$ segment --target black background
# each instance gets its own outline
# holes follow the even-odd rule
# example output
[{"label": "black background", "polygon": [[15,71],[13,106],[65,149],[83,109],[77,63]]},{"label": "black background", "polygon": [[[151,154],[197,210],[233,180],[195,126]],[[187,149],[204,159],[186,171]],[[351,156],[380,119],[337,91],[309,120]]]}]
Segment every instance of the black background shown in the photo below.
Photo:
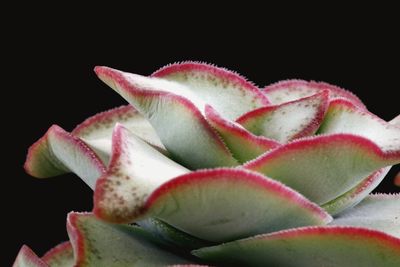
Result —
[{"label": "black background", "polygon": [[[164,16],[155,26],[151,26],[156,14],[148,14],[143,18],[136,17],[141,11],[137,10],[123,21],[118,21],[108,18],[107,14],[82,22],[88,13],[75,11],[65,15],[48,13],[44,16],[38,14],[25,17],[22,25],[7,31],[7,48],[2,52],[12,59],[3,63],[7,70],[3,74],[3,151],[2,199],[1,228],[5,232],[2,238],[3,250],[0,256],[0,266],[9,266],[23,243],[27,244],[40,255],[49,248],[66,239],[65,222],[66,214],[70,211],[90,211],[92,206],[92,191],[73,174],[40,181],[25,174],[22,167],[28,147],[46,132],[54,122],[68,131],[88,116],[115,106],[123,104],[124,100],[97,79],[92,70],[95,65],[104,65],[146,75],[168,63],[185,60],[197,60],[213,63],[237,71],[261,86],[284,79],[293,78],[320,80],[335,84],[351,90],[359,96],[371,111],[387,121],[399,113],[399,75],[400,44],[395,35],[397,21],[389,14],[382,19],[376,19],[376,10],[367,14],[360,12],[337,13],[330,15],[323,12],[294,14],[281,10],[277,19],[269,17],[275,12],[270,10],[245,21],[239,12],[228,21],[224,19],[218,20],[218,13],[209,14],[217,21],[207,24],[208,14],[196,16],[177,14]],[[393,185],[392,180],[399,167],[395,166],[377,191],[400,192]],[[182,25],[190,25],[186,30]],[[357,13],[362,19],[353,16]]]}]

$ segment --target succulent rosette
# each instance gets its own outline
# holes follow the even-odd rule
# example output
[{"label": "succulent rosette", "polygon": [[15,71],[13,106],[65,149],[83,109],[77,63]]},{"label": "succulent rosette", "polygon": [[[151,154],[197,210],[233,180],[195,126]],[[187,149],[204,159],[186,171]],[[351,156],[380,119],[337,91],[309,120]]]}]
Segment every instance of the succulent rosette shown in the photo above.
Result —
[{"label": "succulent rosette", "polygon": [[362,102],[352,93],[327,83],[296,80],[283,81],[260,89],[236,73],[204,63],[186,62],[166,66],[147,77],[104,67],[95,67],[97,76],[131,104],[95,115],[79,125],[70,133],[55,124],[29,150],[25,167],[28,173],[39,178],[46,178],[73,171],[94,190],[94,210],[90,213],[69,213],[66,226],[71,240],[54,248],[40,259],[25,245],[16,259],[15,266],[158,266],[199,264],[217,266],[365,266],[400,266],[400,194],[369,194],[382,180],[392,165],[400,163],[400,117],[387,122],[370,113]]}]

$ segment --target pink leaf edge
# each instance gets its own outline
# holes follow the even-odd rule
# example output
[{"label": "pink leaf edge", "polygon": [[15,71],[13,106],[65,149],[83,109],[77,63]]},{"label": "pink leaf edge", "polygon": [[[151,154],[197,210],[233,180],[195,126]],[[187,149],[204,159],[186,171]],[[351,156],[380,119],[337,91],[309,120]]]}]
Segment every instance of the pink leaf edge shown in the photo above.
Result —
[{"label": "pink leaf edge", "polygon": [[312,92],[312,94],[325,90],[329,90],[330,94],[330,97],[334,99],[340,97],[347,99],[356,105],[363,109],[367,109],[364,104],[356,95],[349,91],[338,86],[329,84],[325,82],[307,81],[299,79],[288,79],[290,80],[285,80],[274,83],[265,87],[264,90],[265,93],[273,92],[290,88],[301,87],[308,87]]},{"label": "pink leaf edge", "polygon": [[[272,139],[267,138],[262,136],[257,136],[253,134],[244,128],[240,126],[235,123],[224,118],[213,108],[209,105],[206,105],[205,110],[205,115],[210,124],[216,128],[217,128],[217,131],[222,131],[244,142],[248,143],[247,149],[251,149],[255,154],[259,155],[282,144]],[[223,138],[228,147],[231,145]],[[231,148],[232,153],[235,154],[232,150]]]},{"label": "pink leaf edge", "polygon": [[169,193],[171,190],[187,185],[194,185],[200,182],[204,182],[208,180],[213,181],[216,176],[228,176],[232,181],[241,180],[249,183],[253,185],[257,188],[262,188],[267,191],[271,191],[278,195],[287,199],[290,199],[304,209],[309,211],[322,220],[327,223],[332,219],[330,215],[313,202],[311,202],[302,195],[291,189],[279,182],[271,179],[266,179],[266,177],[260,174],[240,168],[215,168],[217,169],[202,170],[182,175],[172,180],[165,183],[155,190],[148,198],[144,206],[144,210],[150,210],[154,204],[160,200],[164,195]]},{"label": "pink leaf edge", "polygon": [[387,152],[382,150],[378,145],[369,139],[357,135],[351,134],[328,134],[326,135],[320,135],[298,139],[276,148],[269,152],[262,155],[254,160],[249,162],[244,165],[245,168],[256,169],[268,161],[278,157],[292,150],[293,151],[300,150],[306,148],[312,148],[318,145],[324,144],[328,144],[332,142],[344,142],[352,145],[357,144],[359,148],[362,148],[369,152],[372,155],[376,156],[382,160],[390,162],[394,164],[400,160],[400,150],[396,151],[391,151]]},{"label": "pink leaf edge", "polygon": [[[24,168],[27,173],[35,177],[41,178],[45,178],[54,175],[49,175],[41,170],[42,164],[44,163],[50,165],[47,167],[54,170],[52,171],[57,171],[56,175],[64,173],[69,171],[65,166],[55,166],[49,159],[46,155],[46,153],[49,153],[48,149],[48,140],[50,135],[52,135],[56,138],[70,144],[70,145],[74,147],[91,161],[92,165],[100,172],[103,173],[106,169],[104,165],[101,160],[94,151],[90,148],[80,139],[67,132],[63,129],[57,125],[52,125],[49,129],[44,136],[37,141],[29,148],[26,160],[24,164]],[[62,165],[63,164],[53,157],[52,160],[55,160],[58,164]]]},{"label": "pink leaf edge", "polygon": [[246,125],[248,122],[264,116],[267,114],[278,111],[282,108],[293,105],[314,100],[320,99],[317,111],[314,115],[313,119],[309,123],[305,124],[301,130],[296,133],[296,135],[292,136],[291,139],[296,139],[310,135],[315,133],[323,121],[324,117],[329,105],[329,93],[326,89],[321,92],[319,92],[310,96],[291,101],[276,105],[272,105],[256,109],[244,114],[237,119],[236,118],[236,122],[242,125]]},{"label": "pink leaf edge", "polygon": [[214,143],[226,156],[227,158],[231,158],[234,165],[238,163],[233,159],[231,153],[222,140],[212,127],[211,127],[207,121],[196,106],[192,102],[186,98],[178,95],[167,92],[154,90],[148,91],[140,89],[129,83],[127,79],[125,79],[123,72],[108,67],[102,66],[96,66],[94,70],[97,75],[102,79],[102,77],[106,80],[110,79],[114,81],[120,85],[125,94],[130,95],[133,97],[162,97],[167,100],[171,100],[177,102],[181,105],[187,109],[187,110],[199,124]]},{"label": "pink leaf edge", "polygon": [[346,209],[358,204],[361,201],[370,193],[375,189],[384,178],[390,169],[392,167],[386,167],[378,170],[374,172],[370,175],[361,181],[357,186],[335,199],[321,206],[326,210],[332,215],[335,215],[345,210]]},{"label": "pink leaf edge", "polygon": [[86,262],[85,247],[85,240],[84,233],[83,233],[79,230],[78,221],[80,216],[92,216],[92,214],[88,212],[70,212],[67,217],[67,230],[73,250],[74,250],[75,266],[84,266],[85,260]]},{"label": "pink leaf edge", "polygon": [[48,264],[54,259],[58,257],[59,255],[64,253],[68,251],[71,251],[72,253],[72,246],[70,242],[69,241],[65,241],[54,247],[47,252],[42,256],[42,260]]},{"label": "pink leaf edge", "polygon": [[280,231],[268,234],[260,235],[253,237],[247,238],[242,241],[250,241],[255,239],[262,240],[269,240],[285,238],[300,238],[308,236],[319,236],[323,235],[342,236],[346,236],[350,237],[355,236],[361,236],[372,241],[373,240],[381,244],[385,247],[390,247],[394,250],[400,255],[400,239],[391,235],[385,233],[381,231],[371,229],[362,227],[344,226],[310,226],[306,227],[303,227],[285,230]]},{"label": "pink leaf edge", "polygon": [[20,250],[13,265],[13,267],[22,267],[27,266],[28,263],[30,265],[28,266],[41,267],[49,267],[46,263],[35,254],[27,245],[23,245]]},{"label": "pink leaf edge", "polygon": [[118,107],[98,113],[88,118],[74,128],[71,132],[71,134],[75,136],[79,136],[84,135],[87,130],[92,127],[99,123],[104,122],[110,121],[112,119],[116,117],[120,117],[125,116],[128,114],[136,113],[138,112],[133,106],[129,105],[123,105],[119,107]]},{"label": "pink leaf edge", "polygon": [[224,80],[230,81],[234,84],[237,84],[249,91],[256,96],[257,100],[261,100],[262,104],[266,105],[270,104],[268,98],[262,93],[260,89],[251,82],[241,75],[233,71],[207,63],[202,62],[190,61],[186,61],[167,65],[156,71],[150,76],[155,77],[161,78],[175,73],[184,72],[192,72],[192,71],[208,73],[212,74]]}]

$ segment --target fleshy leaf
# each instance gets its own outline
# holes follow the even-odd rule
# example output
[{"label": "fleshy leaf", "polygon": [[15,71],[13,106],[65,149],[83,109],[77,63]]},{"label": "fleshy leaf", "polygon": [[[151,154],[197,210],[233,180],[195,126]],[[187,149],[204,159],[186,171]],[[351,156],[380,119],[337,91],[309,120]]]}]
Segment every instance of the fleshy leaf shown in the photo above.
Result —
[{"label": "fleshy leaf", "polygon": [[[310,202],[297,193],[277,182],[256,173],[239,169],[217,169],[200,171],[189,173],[189,171],[166,157],[130,133],[123,126],[117,125],[114,132],[113,141],[113,153],[108,173],[98,181],[95,194],[95,206],[94,211],[99,217],[111,222],[131,222],[152,217],[157,218],[195,237],[210,241],[220,241],[288,227],[327,223],[332,218],[316,205]],[[238,200],[239,204],[232,205],[233,198]]]},{"label": "fleshy leaf", "polygon": [[[231,120],[233,120],[245,113],[256,108],[269,104],[267,97],[254,85],[238,74],[234,72],[208,64],[195,62],[184,62],[181,63],[169,65],[159,70],[152,74],[153,77],[163,78],[163,79],[176,82],[187,87],[192,93],[217,110],[223,116]],[[204,110],[204,106],[198,106],[199,110]]]},{"label": "fleshy leaf", "polygon": [[254,135],[248,131],[239,124],[228,120],[224,118],[214,110],[211,106],[207,105],[205,112],[206,117],[211,126],[215,128],[222,138],[234,156],[239,162],[243,163],[249,160],[253,159],[267,151],[280,145],[279,143],[271,139]]},{"label": "fleshy leaf", "polygon": [[154,190],[167,181],[177,176],[190,172],[189,170],[178,164],[165,156],[126,129],[121,125],[117,124],[114,129],[112,143],[113,141],[111,160],[106,174],[97,182],[94,199],[94,211],[97,216],[112,222],[130,222],[140,214],[147,198]]},{"label": "fleshy leaf", "polygon": [[382,232],[363,228],[351,227],[329,226],[331,227],[307,227],[288,230],[265,235],[257,236],[212,247],[204,248],[191,252],[202,259],[231,266],[254,266],[297,267],[301,266],[314,267],[328,266],[331,267],[353,267],[357,266],[370,267],[396,267],[400,266],[400,239],[393,237]]},{"label": "fleshy leaf", "polygon": [[325,90],[329,90],[331,99],[344,98],[350,101],[361,108],[366,109],[364,104],[362,102],[357,96],[350,92],[337,86],[322,82],[309,81],[299,80],[286,80],[275,83],[264,88],[263,92],[268,98],[272,104],[280,104],[292,101],[319,93]]},{"label": "fleshy leaf", "polygon": [[105,171],[105,166],[98,156],[80,139],[72,135],[56,125],[53,125],[44,136],[31,146],[28,152],[27,159],[24,166],[27,173],[38,178],[45,178],[62,174],[71,171],[75,173],[80,177],[93,189],[98,176],[99,178]]},{"label": "fleshy leaf", "polygon": [[304,98],[279,105],[263,107],[249,112],[237,119],[237,122],[254,134],[264,136],[278,141],[284,143],[290,140],[314,134],[319,127],[323,119],[326,110],[328,106],[328,91],[323,91],[323,92]]},{"label": "fleshy leaf", "polygon": [[400,154],[400,129],[397,127],[386,122],[367,111],[358,108],[350,102],[343,99],[339,99],[331,102],[330,104],[324,120],[318,132],[322,134],[327,133],[347,133],[359,135],[369,139],[377,144],[384,152],[395,154]]},{"label": "fleshy leaf", "polygon": [[275,149],[244,165],[243,167],[263,173],[267,176],[280,181],[299,192],[317,204],[324,204],[336,198],[350,190],[359,184],[362,180],[373,172],[383,167],[395,164],[400,162],[400,153],[388,153],[380,149],[376,144],[365,138],[349,134],[335,134],[331,135],[321,135],[297,140]]},{"label": "fleshy leaf", "polygon": [[203,111],[205,102],[196,95],[185,86],[178,83],[158,78],[146,77],[127,73],[105,67],[96,67],[95,71],[99,77],[103,81],[122,96],[146,117],[152,125],[166,148],[177,161],[190,168],[196,169],[200,168],[224,166],[234,166],[238,164],[220,138],[207,122],[197,107],[201,105]]},{"label": "fleshy leaf", "polygon": [[388,194],[374,194],[369,196],[356,206],[342,213],[329,224],[333,225],[352,226],[369,228],[381,231],[393,236],[400,238],[400,194],[396,194],[392,195]]},{"label": "fleshy leaf", "polygon": [[164,244],[154,238],[151,234],[136,226],[124,225],[115,225],[104,222],[97,219],[91,214],[69,213],[67,221],[67,228],[74,252],[77,267],[84,266],[105,266],[109,267],[114,266],[160,266],[191,263],[188,260],[170,253],[162,249]]},{"label": "fleshy leaf", "polygon": [[376,171],[364,179],[356,186],[352,189],[333,200],[321,206],[332,215],[338,214],[344,210],[352,207],[357,204],[361,201],[379,185],[391,168],[391,166],[389,166]]},{"label": "fleshy leaf", "polygon": [[187,251],[213,245],[213,243],[203,240],[197,238],[179,230],[166,223],[156,219],[152,218],[137,222],[138,225],[145,230],[150,232],[158,238],[175,247],[182,250]]},{"label": "fleshy leaf", "polygon": [[13,267],[49,267],[46,263],[37,256],[28,246],[24,245],[23,245],[19,252],[13,265]]},{"label": "fleshy leaf", "polygon": [[216,242],[226,241],[261,233],[303,225],[325,224],[331,220],[330,216],[319,207],[306,199],[301,195],[280,183],[258,174],[241,169],[234,169],[223,168],[210,170],[197,171],[178,177],[163,185],[150,195],[146,205],[146,211],[150,216],[158,218],[179,229],[189,234],[205,240]]},{"label": "fleshy leaf", "polygon": [[127,105],[102,112],[90,117],[76,127],[71,133],[71,134],[80,138],[87,144],[102,158],[103,162],[108,163],[111,150],[111,140],[113,129],[116,123],[119,123],[123,125],[136,135],[162,152],[166,153],[165,149],[155,131],[148,121],[137,111],[131,106],[131,105]]},{"label": "fleshy leaf", "polygon": [[42,258],[43,261],[51,267],[70,267],[74,266],[75,261],[74,258],[73,250],[70,242],[66,241],[53,248],[46,253]]}]

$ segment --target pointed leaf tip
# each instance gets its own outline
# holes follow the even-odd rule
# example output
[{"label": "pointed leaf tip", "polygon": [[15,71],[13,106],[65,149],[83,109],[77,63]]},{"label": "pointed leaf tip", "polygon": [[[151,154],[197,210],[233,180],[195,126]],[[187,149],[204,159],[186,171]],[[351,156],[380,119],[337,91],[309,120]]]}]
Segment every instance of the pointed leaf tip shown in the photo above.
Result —
[{"label": "pointed leaf tip", "polygon": [[190,171],[165,156],[132,133],[120,124],[117,124],[114,129],[112,140],[112,153],[110,162],[106,174],[99,179],[96,186],[94,198],[94,213],[101,218],[105,219],[112,222],[131,222],[141,216],[146,198],[159,186],[170,179]]},{"label": "pointed leaf tip", "polygon": [[280,104],[307,97],[325,90],[329,90],[330,100],[340,98],[344,98],[350,101],[355,105],[362,109],[366,109],[365,105],[362,102],[358,97],[349,91],[334,85],[329,84],[324,82],[307,81],[303,80],[287,80],[281,81],[265,87],[263,91],[269,99],[273,104]]},{"label": "pointed leaf tip", "polygon": [[35,254],[27,245],[23,245],[19,252],[13,265],[13,267],[50,267],[46,263]]},{"label": "pointed leaf tip", "polygon": [[[202,115],[200,111],[204,109],[205,102],[187,87],[176,82],[158,78],[148,77],[126,73],[108,68],[101,67],[98,71],[99,77],[129,102],[146,117],[155,129],[163,144],[175,159],[181,163],[193,169],[223,166],[236,166],[238,164],[218,135],[211,127]],[[175,122],[179,121],[179,127]],[[198,107],[202,107],[199,111]]]},{"label": "pointed leaf tip", "polygon": [[366,110],[362,110],[351,102],[345,99],[337,99],[330,102],[326,115],[318,133],[322,134],[343,133],[358,135],[369,139],[375,143],[384,151],[389,155],[390,154],[400,156],[400,128],[379,118]]},{"label": "pointed leaf tip", "polygon": [[105,172],[105,166],[96,153],[90,148],[80,139],[67,132],[57,125],[53,125],[46,133],[46,134],[30,147],[28,153],[26,161],[24,166],[26,171],[31,175],[38,178],[46,178],[62,174],[70,171],[74,172],[79,176],[93,189],[96,179]]},{"label": "pointed leaf tip", "polygon": [[240,124],[255,135],[259,135],[274,139],[282,143],[295,139],[314,134],[317,130],[323,120],[328,104],[328,91],[326,90],[319,93],[293,101],[277,105],[264,107],[246,113],[236,120]]},{"label": "pointed leaf tip", "polygon": [[166,66],[152,74],[152,77],[162,78],[167,80],[174,81],[189,87],[207,103],[212,106],[225,117],[231,120],[235,119],[244,113],[256,108],[263,106],[268,105],[269,101],[259,88],[242,76],[235,72],[206,63],[192,62],[183,62]]}]

